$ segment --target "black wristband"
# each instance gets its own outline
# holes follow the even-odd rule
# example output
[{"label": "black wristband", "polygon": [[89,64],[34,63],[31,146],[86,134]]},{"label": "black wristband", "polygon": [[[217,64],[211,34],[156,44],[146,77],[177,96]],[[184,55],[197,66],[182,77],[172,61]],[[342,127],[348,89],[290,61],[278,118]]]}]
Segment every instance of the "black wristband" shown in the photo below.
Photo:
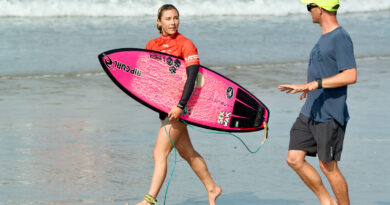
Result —
[{"label": "black wristband", "polygon": [[178,104],[177,107],[183,110],[184,110],[184,107],[186,107],[180,104]]},{"label": "black wristband", "polygon": [[322,79],[321,78],[316,80],[318,84],[318,88],[316,89],[322,89]]}]

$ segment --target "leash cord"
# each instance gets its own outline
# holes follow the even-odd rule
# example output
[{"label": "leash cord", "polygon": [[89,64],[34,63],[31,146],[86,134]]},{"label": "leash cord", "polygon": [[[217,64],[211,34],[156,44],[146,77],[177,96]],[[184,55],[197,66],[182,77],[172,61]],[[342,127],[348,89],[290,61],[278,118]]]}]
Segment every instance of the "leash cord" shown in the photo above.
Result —
[{"label": "leash cord", "polygon": [[177,151],[174,143],[167,130],[166,125],[169,119],[168,117],[167,117],[164,123],[164,127],[165,131],[171,142],[173,146],[175,155],[174,159],[174,163],[173,168],[171,172],[171,174],[168,181],[165,193],[164,200],[164,205],[166,204],[166,199],[170,183],[174,173],[176,165],[177,159]]},{"label": "leash cord", "polygon": [[[263,123],[264,131],[265,131],[264,138],[259,147],[254,151],[252,151],[242,139],[236,135],[231,133],[225,132],[205,131],[195,127],[189,124],[185,121],[183,120],[179,120],[184,123],[189,127],[196,131],[204,133],[215,134],[230,135],[234,137],[240,141],[250,153],[254,154],[258,152],[265,143],[268,137],[268,127],[266,122]],[[166,199],[171,180],[173,176],[175,170],[177,159],[177,151],[174,143],[167,130],[166,125],[169,119],[167,117],[164,123],[164,127],[165,131],[171,142],[173,146],[175,155],[174,159],[174,163],[173,168],[170,175],[167,185],[164,198],[164,205],[166,204]]]},{"label": "leash cord", "polygon": [[205,131],[191,125],[186,122],[187,121],[181,120],[184,123],[189,127],[199,132],[213,134],[225,135],[229,135],[234,137],[240,141],[245,147],[248,151],[249,152],[253,154],[257,153],[259,151],[266,141],[268,137],[268,127],[266,122],[263,123],[264,131],[265,131],[264,138],[259,147],[254,151],[252,151],[242,139],[238,136],[234,134],[228,132],[224,132],[208,131],[207,130]]}]

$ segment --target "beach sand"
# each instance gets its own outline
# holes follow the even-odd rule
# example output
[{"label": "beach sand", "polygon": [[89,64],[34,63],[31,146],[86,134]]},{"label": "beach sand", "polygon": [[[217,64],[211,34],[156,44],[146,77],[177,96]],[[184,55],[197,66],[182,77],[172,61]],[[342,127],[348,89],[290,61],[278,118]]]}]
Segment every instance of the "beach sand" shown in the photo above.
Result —
[{"label": "beach sand", "polygon": [[[0,17],[0,100],[0,204],[122,204],[139,202],[148,190],[153,170],[152,150],[160,123],[157,114],[133,100],[115,86],[102,70],[97,58],[98,53],[114,48],[131,47],[143,48],[147,41],[158,36],[154,16],[80,16],[76,14],[64,17],[51,16],[48,10],[48,17],[10,16]],[[193,145],[204,158],[215,181],[224,191],[216,203],[226,205],[256,204],[269,205],[308,205],[319,204],[318,200],[286,163],[290,129],[304,102],[299,100],[299,95],[288,95],[276,89],[279,84],[305,82],[309,53],[320,36],[320,26],[312,24],[310,14],[303,14],[304,5],[289,3],[293,1],[283,0],[286,8],[298,13],[283,16],[243,15],[203,14],[199,16],[184,15],[181,19],[180,32],[194,41],[198,49],[202,64],[230,78],[244,87],[265,103],[270,110],[269,139],[260,151],[254,155],[247,152],[237,139],[227,135],[206,134],[189,129]],[[341,13],[339,19],[342,26],[350,33],[354,43],[358,67],[358,83],[349,87],[347,101],[351,117],[348,124],[340,167],[348,183],[352,205],[390,205],[390,171],[389,106],[390,52],[390,11],[367,10],[367,12]],[[207,204],[207,194],[203,186],[186,162],[179,157],[167,198],[167,205],[188,205]],[[253,150],[260,144],[264,132],[238,134]],[[357,11],[368,4],[386,9],[386,1],[377,0],[383,3],[369,3],[356,6]],[[171,153],[168,160],[168,175],[172,168],[175,156]],[[159,204],[163,203],[166,183],[158,196]],[[315,157],[306,159],[318,170],[318,161]],[[91,10],[99,14],[100,4],[91,4]],[[24,3],[15,5],[19,10],[31,4],[26,1],[19,1]],[[70,4],[70,11],[79,11],[77,4]],[[192,11],[192,5],[185,4],[185,8]],[[322,174],[325,184],[329,189],[329,185]]]},{"label": "beach sand", "polygon": [[[0,127],[2,134],[0,141],[0,188],[2,204],[122,204],[126,202],[137,203],[148,189],[153,168],[152,151],[159,123],[157,114],[134,101],[116,87],[104,73],[100,72],[95,74],[59,76],[13,79],[1,79],[0,113],[6,117],[1,118]],[[317,203],[317,199],[303,184],[295,173],[285,164],[289,137],[289,130],[298,113],[303,102],[298,99],[300,95],[287,95],[278,91],[277,86],[282,83],[293,83],[305,80],[306,64],[283,65],[232,68],[217,71],[241,83],[262,100],[271,111],[269,139],[260,152],[254,155],[248,153],[238,141],[230,136],[205,134],[190,129],[192,141],[196,149],[203,155],[216,182],[223,188],[224,192],[218,201],[219,204],[241,204],[245,203],[278,205],[283,204],[300,205]],[[351,117],[347,130],[344,150],[340,166],[348,182],[352,204],[389,204],[390,181],[388,175],[390,167],[386,162],[390,160],[388,149],[390,142],[387,136],[389,119],[389,111],[387,104],[389,96],[381,94],[387,92],[389,85],[383,81],[389,78],[390,58],[358,60],[359,70],[359,79],[357,84],[350,86],[348,101]],[[206,193],[202,185],[185,161],[179,158],[168,196],[168,204],[207,204]],[[240,134],[253,150],[260,143],[263,132]],[[307,159],[318,169],[318,163],[315,157]],[[173,164],[173,153],[169,158],[169,173]],[[251,75],[253,70],[258,71],[262,76]],[[158,200],[162,202],[165,184]]]}]

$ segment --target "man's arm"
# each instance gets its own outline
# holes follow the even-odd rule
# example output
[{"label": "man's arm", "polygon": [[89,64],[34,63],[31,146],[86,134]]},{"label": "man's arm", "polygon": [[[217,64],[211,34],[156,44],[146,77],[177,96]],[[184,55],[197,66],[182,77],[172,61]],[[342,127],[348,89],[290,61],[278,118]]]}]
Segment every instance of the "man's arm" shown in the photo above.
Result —
[{"label": "man's arm", "polygon": [[[352,69],[347,69],[331,77],[322,79],[322,88],[335,88],[344,86],[356,83],[357,79],[357,69],[355,68],[350,68]],[[305,98],[306,98],[307,93],[316,89],[318,89],[319,85],[317,81],[312,81],[312,82],[301,84],[291,84],[279,85],[278,90],[279,88],[282,92],[285,91],[288,93],[295,94],[293,93],[303,92],[303,93],[300,98],[301,100]]]},{"label": "man's arm", "polygon": [[355,84],[357,80],[357,70],[356,68],[352,68],[350,69],[344,70],[336,75],[329,78],[326,78],[322,79],[322,87],[325,88],[335,88],[344,86],[352,84]]}]

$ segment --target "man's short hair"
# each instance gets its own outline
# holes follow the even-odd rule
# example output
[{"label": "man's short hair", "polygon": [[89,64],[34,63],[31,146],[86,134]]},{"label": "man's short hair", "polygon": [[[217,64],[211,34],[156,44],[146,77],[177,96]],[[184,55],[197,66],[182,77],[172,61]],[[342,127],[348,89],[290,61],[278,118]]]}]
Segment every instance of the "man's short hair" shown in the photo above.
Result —
[{"label": "man's short hair", "polygon": [[323,10],[330,15],[335,16],[337,15],[337,11],[328,11],[324,9]]}]

